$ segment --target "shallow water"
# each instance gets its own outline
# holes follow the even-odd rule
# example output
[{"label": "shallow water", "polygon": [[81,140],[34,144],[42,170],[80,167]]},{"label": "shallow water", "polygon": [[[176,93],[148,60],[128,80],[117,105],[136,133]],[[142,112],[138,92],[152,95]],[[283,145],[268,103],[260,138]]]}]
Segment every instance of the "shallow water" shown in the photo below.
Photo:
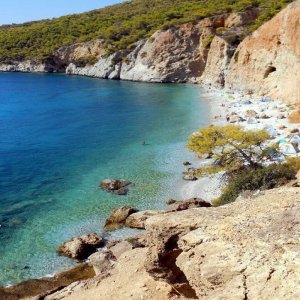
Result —
[{"label": "shallow water", "polygon": [[[206,101],[201,101],[201,90],[198,86],[184,85],[150,84],[102,80],[78,77],[68,77],[64,75],[1,73],[0,78],[0,260],[0,285],[13,284],[26,279],[44,276],[67,268],[75,264],[70,260],[56,255],[55,251],[60,243],[76,235],[91,232],[102,233],[104,219],[114,207],[122,205],[132,205],[140,209],[163,207],[165,199],[174,195],[182,167],[182,162],[192,156],[185,148],[185,142],[189,133],[208,122],[208,107]],[[98,187],[100,181],[106,178],[124,178],[135,183],[127,196],[116,196],[101,191]],[[122,230],[112,234],[117,236],[130,234],[130,230]],[[141,145],[142,140],[146,141],[147,145]]]}]

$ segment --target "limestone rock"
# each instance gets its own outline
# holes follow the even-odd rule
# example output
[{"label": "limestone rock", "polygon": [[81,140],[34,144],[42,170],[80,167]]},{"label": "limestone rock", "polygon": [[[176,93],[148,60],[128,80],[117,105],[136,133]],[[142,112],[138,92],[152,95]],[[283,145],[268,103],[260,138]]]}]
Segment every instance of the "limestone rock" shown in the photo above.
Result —
[{"label": "limestone rock", "polygon": [[168,210],[174,211],[178,211],[185,210],[193,208],[207,207],[211,207],[212,206],[211,203],[199,198],[192,198],[190,199],[181,201],[177,201],[173,204],[170,205],[170,209]]},{"label": "limestone rock", "polygon": [[133,249],[133,245],[127,241],[125,240],[124,240],[111,247],[110,248],[111,253],[115,256],[114,257],[118,259],[122,254]]},{"label": "limestone rock", "polygon": [[132,214],[138,212],[138,210],[134,208],[127,206],[123,206],[113,210],[109,217],[106,220],[105,225],[105,229],[108,230],[114,230],[124,226],[126,219]]},{"label": "limestone rock", "polygon": [[128,188],[127,188],[131,183],[131,182],[121,179],[120,180],[110,179],[106,179],[102,181],[99,186],[105,191],[113,193],[117,195],[126,195],[128,192]]},{"label": "limestone rock", "polygon": [[[300,276],[300,264],[297,255],[300,248],[299,237],[299,212],[300,207],[299,188],[284,187],[265,192],[250,200],[246,199],[241,199],[229,205],[215,208],[192,209],[164,215],[158,215],[151,218],[146,221],[149,249],[145,264],[146,268],[154,278],[166,280],[175,284],[181,270],[190,286],[196,292],[198,299],[262,299],[297,299],[300,294],[300,289],[296,283]],[[179,270],[166,261],[172,257]],[[284,286],[281,282],[284,277]]]},{"label": "limestone rock", "polygon": [[64,243],[59,247],[58,252],[61,256],[62,255],[75,259],[81,260],[85,259],[94,252],[100,247],[104,245],[104,243],[103,239],[93,232],[92,234],[88,234],[77,237],[74,238]]},{"label": "limestone rock", "polygon": [[164,211],[151,210],[147,210],[145,211],[141,211],[130,215],[126,220],[125,225],[128,227],[140,229],[145,229],[145,221],[150,217],[158,214],[162,214],[166,212]]},{"label": "limestone rock", "polygon": [[92,254],[92,255],[88,257],[90,264],[92,265],[96,275],[102,274],[111,270],[115,263],[115,258],[113,254],[109,251],[105,251],[107,252],[96,252]]},{"label": "limestone rock", "polygon": [[300,17],[300,1],[298,0],[289,5],[271,20],[263,25],[239,45],[232,59],[225,79],[227,88],[245,91],[249,91],[264,95],[268,95],[274,98],[281,99],[287,102],[294,102],[299,101],[300,70],[299,66],[300,44],[300,29],[299,25]]}]

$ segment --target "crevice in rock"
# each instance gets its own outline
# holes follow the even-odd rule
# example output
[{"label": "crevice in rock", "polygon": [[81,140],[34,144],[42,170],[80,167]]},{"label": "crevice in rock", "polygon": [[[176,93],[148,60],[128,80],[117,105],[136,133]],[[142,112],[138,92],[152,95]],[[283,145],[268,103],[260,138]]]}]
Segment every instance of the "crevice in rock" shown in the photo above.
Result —
[{"label": "crevice in rock", "polygon": [[165,272],[167,281],[173,288],[173,293],[177,295],[183,296],[192,299],[197,299],[196,293],[189,283],[185,275],[182,271],[176,264],[177,257],[183,252],[178,246],[179,234],[175,235],[172,235],[166,242],[164,246],[164,252],[159,255],[159,263],[160,271]]},{"label": "crevice in rock", "polygon": [[276,67],[272,66],[269,66],[266,70],[264,75],[264,79],[265,79],[272,73],[276,71]]},{"label": "crevice in rock", "polygon": [[247,277],[244,273],[243,276],[243,292],[244,296],[243,300],[247,300],[249,299],[248,296],[248,292],[247,281]]}]

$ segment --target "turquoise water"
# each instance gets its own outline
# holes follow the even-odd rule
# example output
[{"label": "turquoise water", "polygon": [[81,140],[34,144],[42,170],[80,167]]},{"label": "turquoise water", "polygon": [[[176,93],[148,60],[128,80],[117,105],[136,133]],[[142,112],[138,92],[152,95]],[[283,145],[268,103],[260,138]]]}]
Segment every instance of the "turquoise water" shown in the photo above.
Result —
[{"label": "turquoise water", "polygon": [[[103,234],[102,228],[105,218],[115,206],[132,205],[140,209],[164,207],[164,200],[176,193],[177,183],[181,176],[182,162],[191,156],[185,148],[186,139],[189,133],[208,122],[207,104],[201,100],[201,91],[198,86],[184,85],[150,84],[102,80],[60,75],[1,73],[0,78],[0,269],[0,285],[14,284],[26,279],[39,277],[63,270],[75,264],[69,259],[57,256],[55,251],[60,243],[76,235],[92,232]],[[98,187],[100,181],[106,178],[124,178],[135,183],[127,196],[117,196],[103,192]],[[129,234],[128,230],[114,232],[112,237]],[[146,141],[147,145],[141,145],[142,140]]]}]

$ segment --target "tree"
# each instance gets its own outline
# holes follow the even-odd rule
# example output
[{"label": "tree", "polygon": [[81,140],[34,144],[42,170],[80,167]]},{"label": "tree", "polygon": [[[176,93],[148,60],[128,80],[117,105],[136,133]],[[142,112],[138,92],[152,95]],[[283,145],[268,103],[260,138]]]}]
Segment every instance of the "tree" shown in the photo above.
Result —
[{"label": "tree", "polygon": [[262,166],[262,161],[268,149],[264,144],[270,137],[268,133],[264,130],[252,131],[248,131],[239,126],[233,125],[229,125],[225,126],[211,126],[199,129],[199,130],[191,135],[188,142],[188,148],[200,155],[208,154],[213,159],[213,163],[211,166],[199,168],[199,173],[215,173],[222,170],[231,171],[235,171],[247,166],[251,168],[258,168]]}]

